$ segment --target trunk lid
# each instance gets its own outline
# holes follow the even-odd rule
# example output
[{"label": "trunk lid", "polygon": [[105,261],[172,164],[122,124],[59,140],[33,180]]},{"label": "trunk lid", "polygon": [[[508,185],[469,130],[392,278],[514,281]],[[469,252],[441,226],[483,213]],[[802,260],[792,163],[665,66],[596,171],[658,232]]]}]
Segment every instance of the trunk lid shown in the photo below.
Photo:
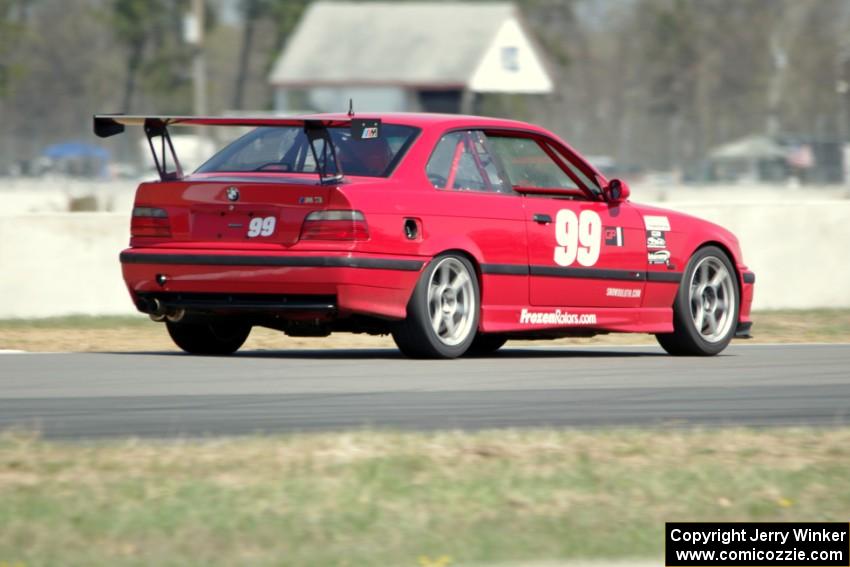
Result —
[{"label": "trunk lid", "polygon": [[164,207],[168,213],[172,231],[171,241],[198,243],[241,245],[248,247],[275,245],[290,246],[298,241],[304,219],[309,212],[327,209],[336,186],[316,184],[315,179],[241,178],[190,178],[186,180],[143,184],[137,193],[136,206],[151,206]]}]

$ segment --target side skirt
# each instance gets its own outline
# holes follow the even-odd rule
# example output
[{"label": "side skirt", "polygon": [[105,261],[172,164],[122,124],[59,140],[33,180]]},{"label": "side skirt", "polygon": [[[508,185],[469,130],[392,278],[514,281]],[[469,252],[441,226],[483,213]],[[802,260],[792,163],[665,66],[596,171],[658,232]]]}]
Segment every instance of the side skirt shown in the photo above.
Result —
[{"label": "side skirt", "polygon": [[673,308],[603,308],[585,307],[579,308],[559,307],[513,306],[484,306],[480,325],[482,332],[495,333],[519,333],[526,334],[591,336],[595,334],[610,332],[637,333],[668,333],[673,331]]}]

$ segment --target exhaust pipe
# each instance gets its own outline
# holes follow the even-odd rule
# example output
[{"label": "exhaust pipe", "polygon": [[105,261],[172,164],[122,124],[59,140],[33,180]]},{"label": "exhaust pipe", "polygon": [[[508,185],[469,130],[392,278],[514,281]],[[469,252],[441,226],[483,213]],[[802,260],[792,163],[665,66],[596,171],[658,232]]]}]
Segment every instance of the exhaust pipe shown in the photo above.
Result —
[{"label": "exhaust pipe", "polygon": [[138,304],[144,311],[148,313],[151,320],[155,322],[161,322],[168,321],[173,323],[177,323],[183,320],[186,315],[186,310],[182,308],[170,309],[163,304],[158,298],[153,298],[148,300],[143,300]]},{"label": "exhaust pipe", "polygon": [[172,312],[167,314],[166,317],[167,320],[172,323],[177,323],[183,320],[186,314],[186,310],[181,308],[175,310]]},{"label": "exhaust pipe", "polygon": [[165,307],[162,304],[159,299],[154,298],[150,301],[149,308],[149,316],[152,321],[157,322],[164,322],[167,316]]}]

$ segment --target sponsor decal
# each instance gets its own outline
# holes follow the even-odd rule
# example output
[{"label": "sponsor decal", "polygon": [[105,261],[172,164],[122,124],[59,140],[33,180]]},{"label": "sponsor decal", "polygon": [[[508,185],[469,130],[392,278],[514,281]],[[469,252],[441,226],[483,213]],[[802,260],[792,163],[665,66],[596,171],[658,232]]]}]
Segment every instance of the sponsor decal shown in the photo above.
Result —
[{"label": "sponsor decal", "polygon": [[648,260],[649,264],[664,264],[668,263],[671,255],[668,250],[656,250],[658,251],[648,252]]},{"label": "sponsor decal", "polygon": [[646,237],[647,247],[650,249],[662,249],[667,247],[666,240],[666,236],[664,231],[658,230],[646,230]]},{"label": "sponsor decal", "polygon": [[522,324],[537,325],[560,325],[569,326],[592,325],[596,324],[596,314],[592,313],[588,314],[581,314],[571,313],[557,309],[553,311],[545,311],[541,312],[533,311],[523,308],[518,321]]},{"label": "sponsor decal", "polygon": [[627,288],[615,288],[609,287],[606,291],[606,296],[610,297],[627,298],[640,298],[642,290],[638,288],[639,289]]},{"label": "sponsor decal", "polygon": [[358,119],[352,118],[350,127],[351,137],[356,140],[372,140],[380,137],[381,123],[380,119]]},{"label": "sponsor decal", "polygon": [[668,217],[666,216],[661,216],[645,215],[644,220],[645,228],[649,230],[670,231],[671,229]]},{"label": "sponsor decal", "polygon": [[609,246],[613,246],[622,247],[624,244],[623,231],[622,227],[604,227],[604,240],[605,244]]},{"label": "sponsor decal", "polygon": [[319,196],[303,196],[298,198],[298,204],[323,204],[323,197]]}]

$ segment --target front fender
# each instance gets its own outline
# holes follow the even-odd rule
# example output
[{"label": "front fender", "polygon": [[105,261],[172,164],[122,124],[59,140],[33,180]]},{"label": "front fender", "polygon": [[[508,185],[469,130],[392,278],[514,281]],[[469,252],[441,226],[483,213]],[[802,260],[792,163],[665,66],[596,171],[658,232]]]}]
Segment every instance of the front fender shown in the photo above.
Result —
[{"label": "front fender", "polygon": [[[666,265],[648,265],[648,272],[670,272],[684,274],[690,259],[697,250],[708,245],[715,245],[727,253],[735,271],[741,293],[741,305],[739,321],[749,323],[755,276],[744,263],[740,244],[736,236],[724,227],[697,217],[675,211],[647,206],[638,206],[641,215],[662,216],[669,220],[670,230],[666,233],[667,247],[670,253],[670,262]],[[654,307],[672,305],[677,287],[660,284],[651,284],[653,288],[647,295]]]}]

